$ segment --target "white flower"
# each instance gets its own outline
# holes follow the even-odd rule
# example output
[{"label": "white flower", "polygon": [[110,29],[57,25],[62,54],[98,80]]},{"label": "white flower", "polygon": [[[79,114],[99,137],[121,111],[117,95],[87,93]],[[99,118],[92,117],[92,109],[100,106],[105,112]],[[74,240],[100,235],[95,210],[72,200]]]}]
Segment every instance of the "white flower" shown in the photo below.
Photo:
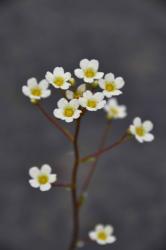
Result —
[{"label": "white flower", "polygon": [[53,71],[53,73],[49,72],[47,72],[45,78],[46,76],[46,80],[56,88],[64,89],[64,90],[68,89],[71,85],[69,81],[71,78],[71,73],[67,72],[65,73],[63,68],[61,67],[56,67]]},{"label": "white flower", "polygon": [[104,99],[104,97],[103,93],[98,92],[93,94],[91,91],[88,90],[84,92],[83,97],[80,97],[79,99],[80,105],[90,111],[95,111],[99,109],[102,109],[106,103],[106,101],[102,99]]},{"label": "white flower", "polygon": [[153,124],[152,122],[147,120],[147,121],[142,122],[141,119],[142,118],[137,117],[133,120],[133,124],[129,126],[131,127],[129,129],[131,133],[132,134],[133,134],[137,140],[141,143],[145,141],[148,142],[152,141],[154,139],[154,135],[150,133],[149,133],[153,128]]},{"label": "white flower", "polygon": [[126,112],[126,106],[124,105],[119,105],[117,99],[115,98],[111,98],[107,103],[104,108],[107,113],[107,118],[110,119],[115,119],[122,118],[126,117],[127,113]]},{"label": "white flower", "polygon": [[85,79],[83,80],[88,83],[92,83],[95,79],[101,79],[103,77],[104,73],[102,72],[98,72],[99,64],[98,60],[93,59],[93,60],[84,59],[80,61],[80,68],[76,69],[75,70],[74,72],[77,77],[81,79]]},{"label": "white flower", "polygon": [[67,90],[66,92],[66,96],[69,100],[74,99],[80,99],[78,98],[82,97],[83,94],[86,90],[86,84],[81,84],[75,91]]},{"label": "white flower", "polygon": [[39,167],[34,167],[30,168],[29,173],[29,174],[32,179],[29,180],[30,185],[34,188],[38,188],[42,191],[47,191],[51,189],[51,184],[55,182],[57,179],[57,175],[55,174],[51,174],[51,167],[47,164],[45,164],[41,166],[41,169],[37,168]]},{"label": "white flower", "polygon": [[117,96],[123,93],[122,92],[120,89],[123,87],[125,83],[122,77],[119,77],[115,78],[114,74],[110,73],[109,73],[107,74],[106,74],[104,79],[100,79],[99,82],[99,86],[104,90],[103,92],[106,97]]},{"label": "white flower", "polygon": [[97,242],[98,244],[103,245],[114,243],[116,241],[116,237],[112,235],[113,233],[113,227],[109,225],[105,226],[101,225],[98,225],[96,226],[94,231],[90,231],[89,234],[90,239]]},{"label": "white flower", "polygon": [[23,86],[22,89],[23,94],[30,98],[32,101],[35,100],[39,100],[43,98],[46,98],[50,96],[51,92],[48,88],[49,86],[48,82],[46,80],[42,80],[38,83],[36,78],[30,78],[27,82],[27,86]]},{"label": "white flower", "polygon": [[58,104],[58,109],[55,109],[53,113],[54,113],[54,116],[58,118],[66,121],[67,122],[71,122],[75,119],[77,119],[79,118],[82,111],[78,109],[79,105],[79,103],[77,99],[74,99],[70,101],[68,101],[64,98],[62,98],[58,101],[57,106]]}]

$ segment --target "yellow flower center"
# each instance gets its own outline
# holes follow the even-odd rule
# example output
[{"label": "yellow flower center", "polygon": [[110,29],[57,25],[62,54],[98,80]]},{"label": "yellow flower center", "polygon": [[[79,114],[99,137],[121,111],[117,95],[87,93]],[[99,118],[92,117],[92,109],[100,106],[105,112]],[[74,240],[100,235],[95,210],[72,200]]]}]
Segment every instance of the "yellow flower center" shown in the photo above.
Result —
[{"label": "yellow flower center", "polygon": [[46,184],[47,182],[48,184],[48,176],[46,175],[40,175],[38,178],[38,182],[42,185]]},{"label": "yellow flower center", "polygon": [[145,135],[145,131],[143,127],[144,126],[139,126],[141,127],[136,127],[136,134],[139,136],[144,136]]},{"label": "yellow flower center", "polygon": [[116,90],[116,86],[115,86],[114,82],[106,82],[105,84],[105,88],[108,92],[112,92],[112,91]]},{"label": "yellow flower center", "polygon": [[89,99],[87,102],[87,106],[91,108],[96,108],[97,105],[97,101],[93,99]]},{"label": "yellow flower center", "polygon": [[85,69],[84,73],[87,78],[91,78],[95,77],[96,73],[96,71],[92,68],[88,68],[86,69]]},{"label": "yellow flower center", "polygon": [[54,80],[54,83],[55,85],[60,87],[61,86],[64,84],[64,78],[60,76],[58,78],[57,76]]},{"label": "yellow flower center", "polygon": [[99,232],[97,236],[99,240],[103,240],[103,241],[107,239],[107,235],[104,231],[100,231],[102,232]]},{"label": "yellow flower center", "polygon": [[41,96],[42,92],[42,91],[39,87],[35,87],[31,89],[31,94],[34,96]]},{"label": "yellow flower center", "polygon": [[65,108],[64,111],[64,116],[68,117],[72,117],[74,113],[74,108],[69,106]]}]

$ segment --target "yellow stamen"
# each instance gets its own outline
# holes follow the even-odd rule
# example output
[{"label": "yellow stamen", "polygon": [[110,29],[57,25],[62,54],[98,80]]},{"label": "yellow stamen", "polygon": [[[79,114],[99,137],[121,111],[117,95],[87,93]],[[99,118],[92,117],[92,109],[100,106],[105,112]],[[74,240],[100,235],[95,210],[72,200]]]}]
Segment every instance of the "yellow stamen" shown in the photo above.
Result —
[{"label": "yellow stamen", "polygon": [[68,117],[72,117],[74,113],[74,108],[69,106],[65,108],[64,111],[64,116]]},{"label": "yellow stamen", "polygon": [[145,131],[143,127],[144,126],[139,126],[141,127],[136,127],[136,134],[139,136],[144,136],[145,135]]},{"label": "yellow stamen", "polygon": [[104,231],[100,231],[102,232],[99,232],[97,236],[99,240],[103,240],[103,241],[107,239],[107,235]]},{"label": "yellow stamen", "polygon": [[112,92],[112,91],[116,90],[116,86],[115,86],[114,82],[106,82],[105,84],[105,88],[108,92]]},{"label": "yellow stamen", "polygon": [[46,175],[40,175],[38,178],[38,182],[42,185],[46,184],[47,182],[48,184],[48,176]]},{"label": "yellow stamen", "polygon": [[113,117],[116,117],[118,114],[118,109],[116,108],[111,108],[110,112],[111,112]]},{"label": "yellow stamen", "polygon": [[64,84],[64,78],[59,76],[60,77],[56,77],[54,80],[54,84],[60,87],[61,86]]},{"label": "yellow stamen", "polygon": [[96,75],[96,71],[92,68],[89,68],[85,69],[84,73],[87,78],[92,78]]},{"label": "yellow stamen", "polygon": [[42,93],[42,91],[39,87],[35,87],[31,89],[31,93],[33,96],[37,96],[40,97]]},{"label": "yellow stamen", "polygon": [[87,102],[87,106],[91,108],[96,108],[97,104],[96,100],[92,99],[89,99]]}]

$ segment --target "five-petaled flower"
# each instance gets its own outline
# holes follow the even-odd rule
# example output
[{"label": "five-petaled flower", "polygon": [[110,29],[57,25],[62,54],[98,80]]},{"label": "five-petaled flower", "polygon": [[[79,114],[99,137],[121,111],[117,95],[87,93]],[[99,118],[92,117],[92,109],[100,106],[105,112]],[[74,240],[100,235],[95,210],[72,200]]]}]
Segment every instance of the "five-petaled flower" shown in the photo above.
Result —
[{"label": "five-petaled flower", "polygon": [[81,79],[84,79],[84,82],[91,83],[96,79],[101,79],[103,77],[104,73],[102,72],[98,72],[99,67],[99,63],[98,60],[93,59],[93,60],[84,59],[80,61],[80,68],[76,69],[75,70],[74,72],[77,77]]},{"label": "five-petaled flower", "polygon": [[32,179],[29,180],[30,185],[34,188],[38,188],[42,191],[47,191],[51,189],[51,184],[57,181],[57,175],[55,174],[51,174],[52,170],[50,166],[47,164],[45,164],[41,166],[41,169],[37,168],[39,167],[34,167],[30,168],[29,173],[29,174]]},{"label": "five-petaled flower", "polygon": [[69,100],[74,99],[78,99],[83,96],[83,94],[86,90],[86,84],[81,84],[75,91],[67,90],[66,91],[66,96]]},{"label": "five-petaled flower", "polygon": [[145,141],[145,142],[149,142],[153,140],[154,139],[154,135],[149,132],[153,129],[153,123],[151,121],[147,120],[143,122],[142,123],[141,118],[137,117],[133,120],[133,124],[131,126],[130,124],[129,130],[132,135],[134,135],[137,140],[141,143]]},{"label": "five-petaled flower", "polygon": [[113,96],[117,96],[123,93],[122,92],[120,89],[124,86],[125,83],[122,77],[117,77],[116,79],[114,75],[115,74],[109,73],[107,74],[106,74],[104,79],[100,79],[99,81],[99,85],[103,90],[104,95],[109,98],[109,97]]},{"label": "five-petaled flower", "polygon": [[127,116],[126,110],[126,106],[124,105],[119,105],[117,99],[115,98],[111,98],[104,107],[104,108],[107,113],[107,118],[110,119],[116,119],[123,118]]},{"label": "five-petaled flower", "polygon": [[49,72],[46,73],[45,77],[48,82],[56,88],[64,89],[64,90],[68,89],[71,85],[69,81],[70,81],[71,77],[71,73],[67,72],[65,73],[63,68],[61,67],[56,67],[53,71],[53,73]]},{"label": "five-petaled flower", "polygon": [[112,235],[113,233],[113,227],[110,225],[105,226],[103,225],[97,225],[94,230],[95,231],[90,231],[89,234],[90,239],[97,242],[98,244],[103,245],[114,243],[116,241],[116,237]]},{"label": "five-petaled flower", "polygon": [[23,94],[30,98],[31,101],[34,102],[43,98],[46,98],[50,96],[51,92],[48,88],[49,86],[48,82],[46,80],[42,80],[38,83],[36,78],[31,78],[27,81],[27,85],[22,87],[22,90]]},{"label": "five-petaled flower", "polygon": [[67,101],[65,98],[61,98],[57,103],[58,109],[55,109],[53,113],[54,113],[54,116],[60,119],[64,120],[69,123],[70,121],[71,123],[74,119],[78,119],[79,118],[82,111],[78,109],[79,107],[79,101],[76,99],[72,99],[71,101]]},{"label": "five-petaled flower", "polygon": [[83,97],[80,97],[79,99],[80,105],[90,111],[95,111],[103,108],[106,103],[105,99],[104,101],[104,97],[103,93],[97,92],[93,94],[91,91],[88,90],[84,92]]}]

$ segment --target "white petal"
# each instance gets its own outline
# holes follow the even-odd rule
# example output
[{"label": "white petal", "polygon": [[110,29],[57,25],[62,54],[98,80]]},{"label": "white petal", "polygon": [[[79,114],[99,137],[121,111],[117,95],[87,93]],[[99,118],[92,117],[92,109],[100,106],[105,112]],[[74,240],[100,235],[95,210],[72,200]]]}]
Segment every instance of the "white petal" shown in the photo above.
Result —
[{"label": "white petal", "polygon": [[39,86],[44,90],[46,90],[48,88],[49,84],[44,78],[43,81],[42,79],[39,83]]},{"label": "white petal", "polygon": [[137,117],[135,119],[134,117],[133,124],[136,126],[140,126],[142,124],[141,119],[142,118]]},{"label": "white petal", "polygon": [[102,72],[97,72],[95,76],[96,79],[101,79],[104,75],[104,73]]},{"label": "white petal", "polygon": [[147,132],[151,131],[153,128],[153,123],[152,122],[147,120],[148,121],[143,122],[143,126]]},{"label": "white petal", "polygon": [[81,69],[76,69],[75,68],[74,73],[77,77],[81,79],[82,78],[84,77],[83,70]]},{"label": "white petal", "polygon": [[23,86],[22,89],[23,94],[26,96],[30,96],[30,90],[27,86]]},{"label": "white petal", "polygon": [[100,245],[106,245],[108,243],[104,240],[97,239],[97,243]]},{"label": "white petal", "polygon": [[63,119],[62,110],[63,109],[55,109],[53,112],[53,113],[56,118]]},{"label": "white petal", "polygon": [[58,101],[57,106],[62,109],[63,108],[67,105],[68,105],[68,101],[64,98],[62,98]]},{"label": "white petal", "polygon": [[47,191],[51,189],[51,184],[48,183],[44,185],[40,185],[40,190],[43,191]]},{"label": "white petal", "polygon": [[57,178],[57,175],[56,174],[53,174],[49,175],[49,183],[53,183],[56,182]]},{"label": "white petal", "polygon": [[83,97],[87,98],[91,98],[93,95],[94,94],[90,91],[88,90],[84,92]]},{"label": "white petal", "polygon": [[38,188],[40,186],[38,182],[36,181],[38,180],[32,179],[30,181],[29,179],[29,184],[34,188]]},{"label": "white petal", "polygon": [[109,236],[107,240],[107,243],[111,243],[110,244],[115,242],[116,241],[116,237],[114,236]]},{"label": "white petal", "polygon": [[38,167],[33,167],[29,169],[29,175],[33,178],[35,178],[39,175],[40,171]]},{"label": "white petal", "polygon": [[90,231],[92,232],[89,232],[89,238],[92,240],[96,240],[97,236],[96,238],[96,233],[94,231]]},{"label": "white petal", "polygon": [[61,67],[58,67],[54,68],[53,72],[55,76],[56,75],[64,75],[64,69]]},{"label": "white petal", "polygon": [[44,164],[43,166],[42,164],[41,171],[41,172],[49,175],[50,174],[52,170],[50,166],[48,164]]},{"label": "white petal", "polygon": [[89,61],[88,59],[82,59],[80,62],[80,68],[84,70],[85,69],[88,67]]},{"label": "white petal", "polygon": [[64,120],[68,123],[73,122],[74,118],[72,117],[64,117]]},{"label": "white petal", "polygon": [[149,133],[144,136],[144,140],[147,142],[153,141],[154,139],[154,135],[150,133]]},{"label": "white petal", "polygon": [[99,61],[94,59],[93,59],[91,60],[90,61],[88,67],[92,67],[95,71],[98,71],[99,65]]},{"label": "white petal", "polygon": [[105,80],[110,81],[110,82],[114,81],[115,78],[114,75],[115,74],[109,73],[105,75]]},{"label": "white petal", "polygon": [[38,86],[37,79],[35,78],[30,78],[27,82],[28,87],[32,88],[33,87]]},{"label": "white petal", "polygon": [[95,77],[91,78],[86,78],[88,77],[84,76],[84,82],[88,83],[92,83],[94,81]]},{"label": "white petal", "polygon": [[114,230],[112,226],[108,225],[104,227],[106,228],[104,229],[107,234],[108,235],[112,234]]},{"label": "white petal", "polygon": [[98,92],[94,94],[94,98],[98,98],[96,99],[100,101],[103,100],[104,96],[103,93],[99,92]]},{"label": "white petal", "polygon": [[103,101],[99,102],[97,106],[97,109],[101,109],[105,106],[106,102],[104,99]]},{"label": "white petal", "polygon": [[50,96],[51,94],[51,90],[46,90],[42,93],[42,97],[45,98]]},{"label": "white petal", "polygon": [[110,98],[111,98],[113,94],[112,93],[114,92],[109,92],[105,90],[104,89],[103,93],[105,97]]},{"label": "white petal", "polygon": [[138,141],[141,143],[145,142],[144,141],[144,137],[141,137],[137,135],[135,135],[135,137],[137,140]]},{"label": "white petal", "polygon": [[118,106],[118,102],[116,98],[111,98],[108,103],[109,103],[110,107],[117,107]]},{"label": "white petal", "polygon": [[80,117],[80,114],[83,112],[80,110],[76,110],[73,116],[74,119],[76,119]]},{"label": "white petal", "polygon": [[99,84],[100,88],[104,89],[105,85],[105,83],[104,79],[100,79],[99,82]]},{"label": "white petal", "polygon": [[69,90],[66,91],[66,96],[69,100],[73,99],[74,96],[73,91]]},{"label": "white petal", "polygon": [[131,134],[135,135],[135,126],[134,125],[130,125],[129,129],[131,133]]},{"label": "white petal", "polygon": [[54,82],[53,81],[54,76],[53,75],[51,72],[47,72],[45,76],[46,80],[50,83]]},{"label": "white petal", "polygon": [[102,224],[98,224],[97,226],[96,224],[95,230],[98,232],[104,230],[104,226]]},{"label": "white petal", "polygon": [[86,99],[84,97],[80,97],[82,98],[79,98],[79,102],[82,107],[86,107]]},{"label": "white petal", "polygon": [[66,81],[70,80],[71,76],[71,73],[70,72],[66,72],[65,75],[65,81]]},{"label": "white petal", "polygon": [[73,99],[68,103],[76,109],[79,107],[79,101],[77,99]]},{"label": "white petal", "polygon": [[117,96],[123,93],[121,92],[123,91],[117,90],[115,90],[111,92],[112,96]]},{"label": "white petal", "polygon": [[125,83],[122,77],[117,77],[115,80],[116,84],[119,89],[123,87]]},{"label": "white petal", "polygon": [[71,85],[69,84],[71,83],[65,82],[62,86],[58,87],[64,90],[68,89]]}]

